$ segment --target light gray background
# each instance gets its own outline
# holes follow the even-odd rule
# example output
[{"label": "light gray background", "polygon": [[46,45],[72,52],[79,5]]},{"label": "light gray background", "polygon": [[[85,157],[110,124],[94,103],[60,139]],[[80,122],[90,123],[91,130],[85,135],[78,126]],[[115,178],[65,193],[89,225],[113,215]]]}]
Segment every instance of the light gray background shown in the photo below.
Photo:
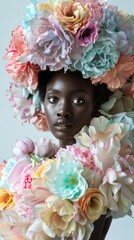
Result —
[{"label": "light gray background", "polygon": [[[16,140],[21,139],[27,136],[34,141],[39,140],[43,136],[47,138],[54,138],[49,132],[43,133],[37,131],[34,126],[31,126],[27,124],[21,125],[20,121],[13,118],[13,113],[8,101],[6,97],[6,91],[9,87],[10,76],[6,73],[5,68],[6,61],[3,58],[5,51],[6,47],[8,47],[11,36],[11,31],[17,27],[21,22],[23,16],[25,12],[25,8],[28,4],[30,0],[1,0],[0,5],[0,46],[1,46],[0,53],[0,67],[1,65],[0,72],[1,70],[0,77],[0,161],[10,158],[12,155],[12,148]],[[134,240],[134,219],[127,217],[122,219],[114,220],[107,236],[106,240]],[[109,4],[118,5],[120,9],[124,10],[134,15],[134,0],[123,0],[125,1],[117,0],[109,0],[108,2]]]}]

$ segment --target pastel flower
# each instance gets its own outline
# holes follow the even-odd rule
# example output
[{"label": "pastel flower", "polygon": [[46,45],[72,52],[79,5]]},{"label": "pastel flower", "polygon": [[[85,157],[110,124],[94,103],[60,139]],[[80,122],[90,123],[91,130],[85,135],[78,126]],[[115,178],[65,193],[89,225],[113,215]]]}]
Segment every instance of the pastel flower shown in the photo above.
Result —
[{"label": "pastel flower", "polygon": [[30,30],[26,33],[25,38],[29,48],[28,58],[30,62],[39,65],[42,70],[46,70],[48,66],[51,72],[52,71],[56,71],[62,69],[62,68],[67,69],[68,65],[70,62],[69,54],[71,51],[74,40],[72,36],[68,34],[63,30],[59,24],[56,19],[54,19],[51,15],[49,16],[43,12],[40,18],[40,15],[36,16],[36,19],[29,23],[31,27]]},{"label": "pastel flower", "polygon": [[[69,199],[72,201],[76,201],[85,194],[86,191],[88,186],[86,180],[82,177],[83,168],[82,164],[78,161],[76,161],[73,155],[68,151],[63,151],[58,157],[58,161],[57,172],[54,179],[53,183],[53,187],[52,192],[58,196],[63,199]],[[63,172],[63,168],[64,170],[64,175]]]},{"label": "pastel flower", "polygon": [[34,90],[37,88],[38,82],[38,74],[40,70],[39,66],[37,65],[32,64],[29,62],[24,63],[19,61],[12,61],[6,65],[6,69],[9,74],[10,74],[14,81],[18,82],[21,86],[25,88],[30,87]]},{"label": "pastel flower", "polygon": [[11,83],[10,86],[10,88],[7,94],[9,101],[13,107],[14,113],[14,117],[18,119],[20,119],[24,122],[28,121],[32,114],[33,115],[34,113],[33,107],[32,104],[32,100],[31,98],[27,99],[27,97],[23,96],[23,90],[21,86],[19,84],[15,83]]},{"label": "pastel flower", "polygon": [[132,204],[134,200],[134,193],[133,189],[134,185],[134,161],[133,157],[125,159],[123,159],[117,156],[115,163],[112,168],[107,169],[106,174],[103,179],[103,183],[100,185],[100,189],[103,194],[107,200],[106,205],[112,212],[113,217],[117,217],[115,218],[125,216],[129,211]]},{"label": "pastel flower", "polygon": [[28,48],[26,42],[25,43],[24,38],[23,28],[22,26],[18,26],[13,32],[12,30],[12,38],[10,42],[9,47],[7,50],[7,52],[5,56],[5,58],[11,60],[11,61],[14,60],[14,61],[19,60],[20,56],[24,56],[28,52]]},{"label": "pastel flower", "polygon": [[26,31],[30,28],[30,24],[29,24],[31,20],[35,18],[37,11],[37,6],[36,8],[37,1],[35,0],[33,1],[29,2],[31,3],[26,7],[26,14],[24,18],[23,17],[22,25],[25,31]]},{"label": "pastel flower", "polygon": [[97,22],[90,22],[85,26],[81,27],[78,31],[75,36],[76,42],[81,46],[87,47],[90,43],[95,43],[95,42],[98,38],[98,33],[99,29],[97,25]]},{"label": "pastel flower", "polygon": [[120,143],[123,138],[126,131],[125,125],[121,122],[122,123],[114,123],[106,118],[102,116],[101,117],[92,119],[89,127],[84,127],[81,131],[80,133],[75,136],[78,140],[80,144],[88,147],[89,146],[93,154],[94,163],[96,167],[100,169],[101,171],[105,171],[108,167],[112,166],[114,162],[114,155],[118,154],[120,149],[121,143]]},{"label": "pastel flower", "polygon": [[47,121],[46,123],[46,118],[45,114],[40,111],[38,111],[32,116],[31,116],[29,120],[31,124],[35,125],[36,128],[40,131],[44,131],[48,130]]},{"label": "pastel flower", "polygon": [[100,191],[99,189],[93,188],[88,188],[88,189],[85,195],[81,198],[76,203],[79,208],[80,213],[89,219],[89,221],[93,222],[98,219],[101,215],[105,213],[105,199],[103,195]]},{"label": "pastel flower", "polygon": [[48,180],[46,176],[46,172],[50,171],[50,170],[54,164],[55,168],[57,164],[56,161],[56,159],[48,159],[41,164],[42,165],[37,166],[37,167],[33,173],[32,174],[32,178],[43,178],[45,182],[47,180]]},{"label": "pastel flower", "polygon": [[16,192],[18,194],[22,194],[25,189],[30,189],[31,187],[32,180],[31,176],[32,172],[32,165],[30,159],[25,157],[18,161],[14,166],[12,170],[8,176],[7,180],[10,184],[10,188],[12,192]]},{"label": "pastel flower", "polygon": [[45,156],[50,157],[54,157],[58,149],[58,147],[50,140],[43,138],[42,138],[37,142],[35,143],[36,149],[35,148],[35,153],[40,157],[47,157]]},{"label": "pastel flower", "polygon": [[105,11],[105,13],[103,21],[103,28],[104,26],[106,30],[110,37],[114,39],[118,47],[118,49],[122,52],[120,53],[129,54],[134,54],[134,44],[133,40],[134,36],[134,16],[132,16],[126,13],[119,11],[117,7],[112,6],[108,6]]},{"label": "pastel flower", "polygon": [[75,221],[74,221],[73,217],[76,212],[76,211],[72,203],[68,200],[63,200],[56,196],[51,196],[46,199],[46,204],[44,208],[44,210],[41,214],[41,218],[43,222],[43,231],[49,236],[53,238],[57,237],[55,236],[62,237],[69,237],[74,231],[76,227]]},{"label": "pastel flower", "polygon": [[[83,166],[88,168],[91,169],[89,168],[94,168],[93,155],[90,149],[91,148],[82,147],[78,146],[74,144],[66,147],[67,151],[71,152],[77,160],[78,161],[80,161],[83,165]],[[57,154],[58,156],[58,153]]]},{"label": "pastel flower", "polygon": [[27,138],[24,138],[26,139],[16,141],[15,147],[13,149],[13,153],[18,157],[22,157],[28,155],[29,157],[29,154],[33,152],[35,147],[33,141],[31,139]]},{"label": "pastel flower", "polygon": [[125,83],[126,83],[129,78],[134,72],[134,58],[132,56],[126,55],[121,55],[116,65],[107,72],[103,74],[103,75],[98,78],[94,79],[92,79],[92,83],[94,84],[99,83],[105,83],[108,87],[112,91],[118,88],[122,88]]},{"label": "pastel flower", "polygon": [[5,189],[1,188],[0,189],[0,209],[1,211],[9,208],[12,208],[14,204],[14,198],[13,194],[12,194]]},{"label": "pastel flower", "polygon": [[76,34],[76,32],[82,27],[80,26],[87,25],[85,24],[89,21],[91,14],[87,6],[81,2],[77,1],[79,2],[74,1],[71,1],[67,2],[63,2],[55,7],[55,10],[54,15],[58,21],[62,26],[63,28],[64,29],[72,33],[72,34]]},{"label": "pastel flower", "polygon": [[2,170],[2,176],[0,180],[0,188],[5,188],[9,190],[10,188],[10,186],[8,182],[7,181],[7,177],[13,168],[16,162],[16,161],[15,157],[14,159],[8,159],[8,163],[7,161],[6,165]]},{"label": "pastel flower", "polygon": [[[114,67],[118,60],[119,56],[119,54],[116,46],[114,42],[111,38],[101,37],[93,44],[94,45],[90,44],[88,45],[80,59],[80,60],[73,62],[72,63],[72,67],[73,65],[74,69],[81,71],[84,78],[94,77],[95,78],[103,74],[109,70]],[[111,56],[111,52],[113,53]]]}]

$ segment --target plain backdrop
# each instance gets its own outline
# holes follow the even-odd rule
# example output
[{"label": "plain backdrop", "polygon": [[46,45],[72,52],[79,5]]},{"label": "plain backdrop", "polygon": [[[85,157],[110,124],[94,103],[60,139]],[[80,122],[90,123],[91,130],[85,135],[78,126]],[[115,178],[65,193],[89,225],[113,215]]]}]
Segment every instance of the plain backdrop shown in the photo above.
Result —
[{"label": "plain backdrop", "polygon": [[[3,58],[5,51],[6,47],[8,47],[11,36],[11,31],[21,24],[22,19],[25,13],[25,7],[29,4],[30,0],[1,0],[0,5],[0,47],[1,45],[0,52],[0,111],[0,161],[4,160],[4,159],[8,160],[12,155],[12,148],[16,140],[21,139],[27,136],[34,141],[39,140],[43,136],[47,138],[51,138],[55,140],[52,135],[48,132],[44,133],[38,132],[35,127],[27,124],[21,125],[20,121],[13,118],[13,112],[11,107],[6,97],[6,90],[9,88],[10,76],[6,73],[5,68],[6,61]],[[125,218],[114,220],[107,236],[105,240],[134,240],[134,222],[133,218],[125,217]],[[125,1],[117,0],[109,0],[108,3],[114,5],[118,5],[120,9],[124,10],[130,14],[134,14],[134,0],[123,0]]]}]

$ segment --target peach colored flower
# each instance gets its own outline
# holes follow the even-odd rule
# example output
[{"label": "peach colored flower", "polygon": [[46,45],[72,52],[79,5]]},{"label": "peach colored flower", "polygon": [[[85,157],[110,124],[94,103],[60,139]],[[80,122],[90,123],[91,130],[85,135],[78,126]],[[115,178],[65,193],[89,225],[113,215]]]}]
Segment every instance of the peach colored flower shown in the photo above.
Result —
[{"label": "peach colored flower", "polygon": [[72,34],[76,34],[76,33],[81,26],[86,25],[89,20],[91,16],[89,9],[86,4],[81,3],[83,2],[69,1],[71,2],[64,2],[59,5],[58,4],[55,8],[55,16],[56,18],[63,27],[66,30],[72,33]]},{"label": "peach colored flower", "polygon": [[41,218],[43,222],[43,229],[45,233],[51,237],[55,238],[56,236],[61,237],[68,237],[74,232],[76,228],[76,224],[74,219],[73,218],[73,217],[76,212],[76,211],[72,203],[68,200],[63,200],[56,196],[51,196],[46,199],[46,205],[44,206],[44,210],[41,214]]},{"label": "peach colored flower", "polygon": [[14,197],[11,193],[6,190],[2,188],[0,188],[0,210],[4,210],[8,208],[12,208],[14,204]]},{"label": "peach colored flower", "polygon": [[47,178],[45,175],[46,172],[49,168],[52,163],[56,163],[56,159],[48,159],[48,160],[43,162],[43,164],[42,164],[38,167],[37,168],[33,174],[32,175],[33,178],[43,178],[45,181]]},{"label": "peach colored flower", "polygon": [[118,88],[122,88],[125,83],[126,83],[129,78],[134,72],[134,58],[132,56],[128,55],[121,55],[117,63],[114,68],[111,68],[107,73],[100,77],[96,79],[92,79],[92,83],[94,84],[99,83],[105,83],[111,91],[112,91]]},{"label": "peach colored flower", "polygon": [[105,213],[105,199],[103,195],[100,191],[99,189],[93,188],[89,188],[84,196],[78,201],[76,203],[80,210],[81,214],[87,217],[92,222],[93,222],[98,219],[101,215]]},{"label": "peach colored flower", "polygon": [[35,125],[36,128],[40,131],[44,131],[48,130],[47,121],[46,123],[46,118],[45,114],[41,113],[42,112],[38,112],[34,114],[30,119],[30,123]]}]

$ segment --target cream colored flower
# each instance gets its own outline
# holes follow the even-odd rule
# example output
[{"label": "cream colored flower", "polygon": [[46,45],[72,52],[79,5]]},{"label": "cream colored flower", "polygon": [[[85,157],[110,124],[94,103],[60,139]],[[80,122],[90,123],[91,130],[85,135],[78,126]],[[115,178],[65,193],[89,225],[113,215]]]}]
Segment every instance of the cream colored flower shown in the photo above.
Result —
[{"label": "cream colored flower", "polygon": [[46,203],[44,207],[44,211],[41,214],[41,218],[43,222],[43,231],[49,236],[55,238],[56,236],[61,237],[68,237],[75,231],[76,225],[75,221],[74,221],[73,217],[76,212],[76,211],[72,203],[68,200],[63,200],[59,198],[56,196],[51,196],[47,198]]},{"label": "cream colored flower", "polygon": [[93,188],[89,188],[84,196],[76,203],[80,209],[80,212],[85,216],[92,222],[93,222],[99,218],[102,214],[105,214],[105,199],[103,195],[100,191],[99,189]]}]

